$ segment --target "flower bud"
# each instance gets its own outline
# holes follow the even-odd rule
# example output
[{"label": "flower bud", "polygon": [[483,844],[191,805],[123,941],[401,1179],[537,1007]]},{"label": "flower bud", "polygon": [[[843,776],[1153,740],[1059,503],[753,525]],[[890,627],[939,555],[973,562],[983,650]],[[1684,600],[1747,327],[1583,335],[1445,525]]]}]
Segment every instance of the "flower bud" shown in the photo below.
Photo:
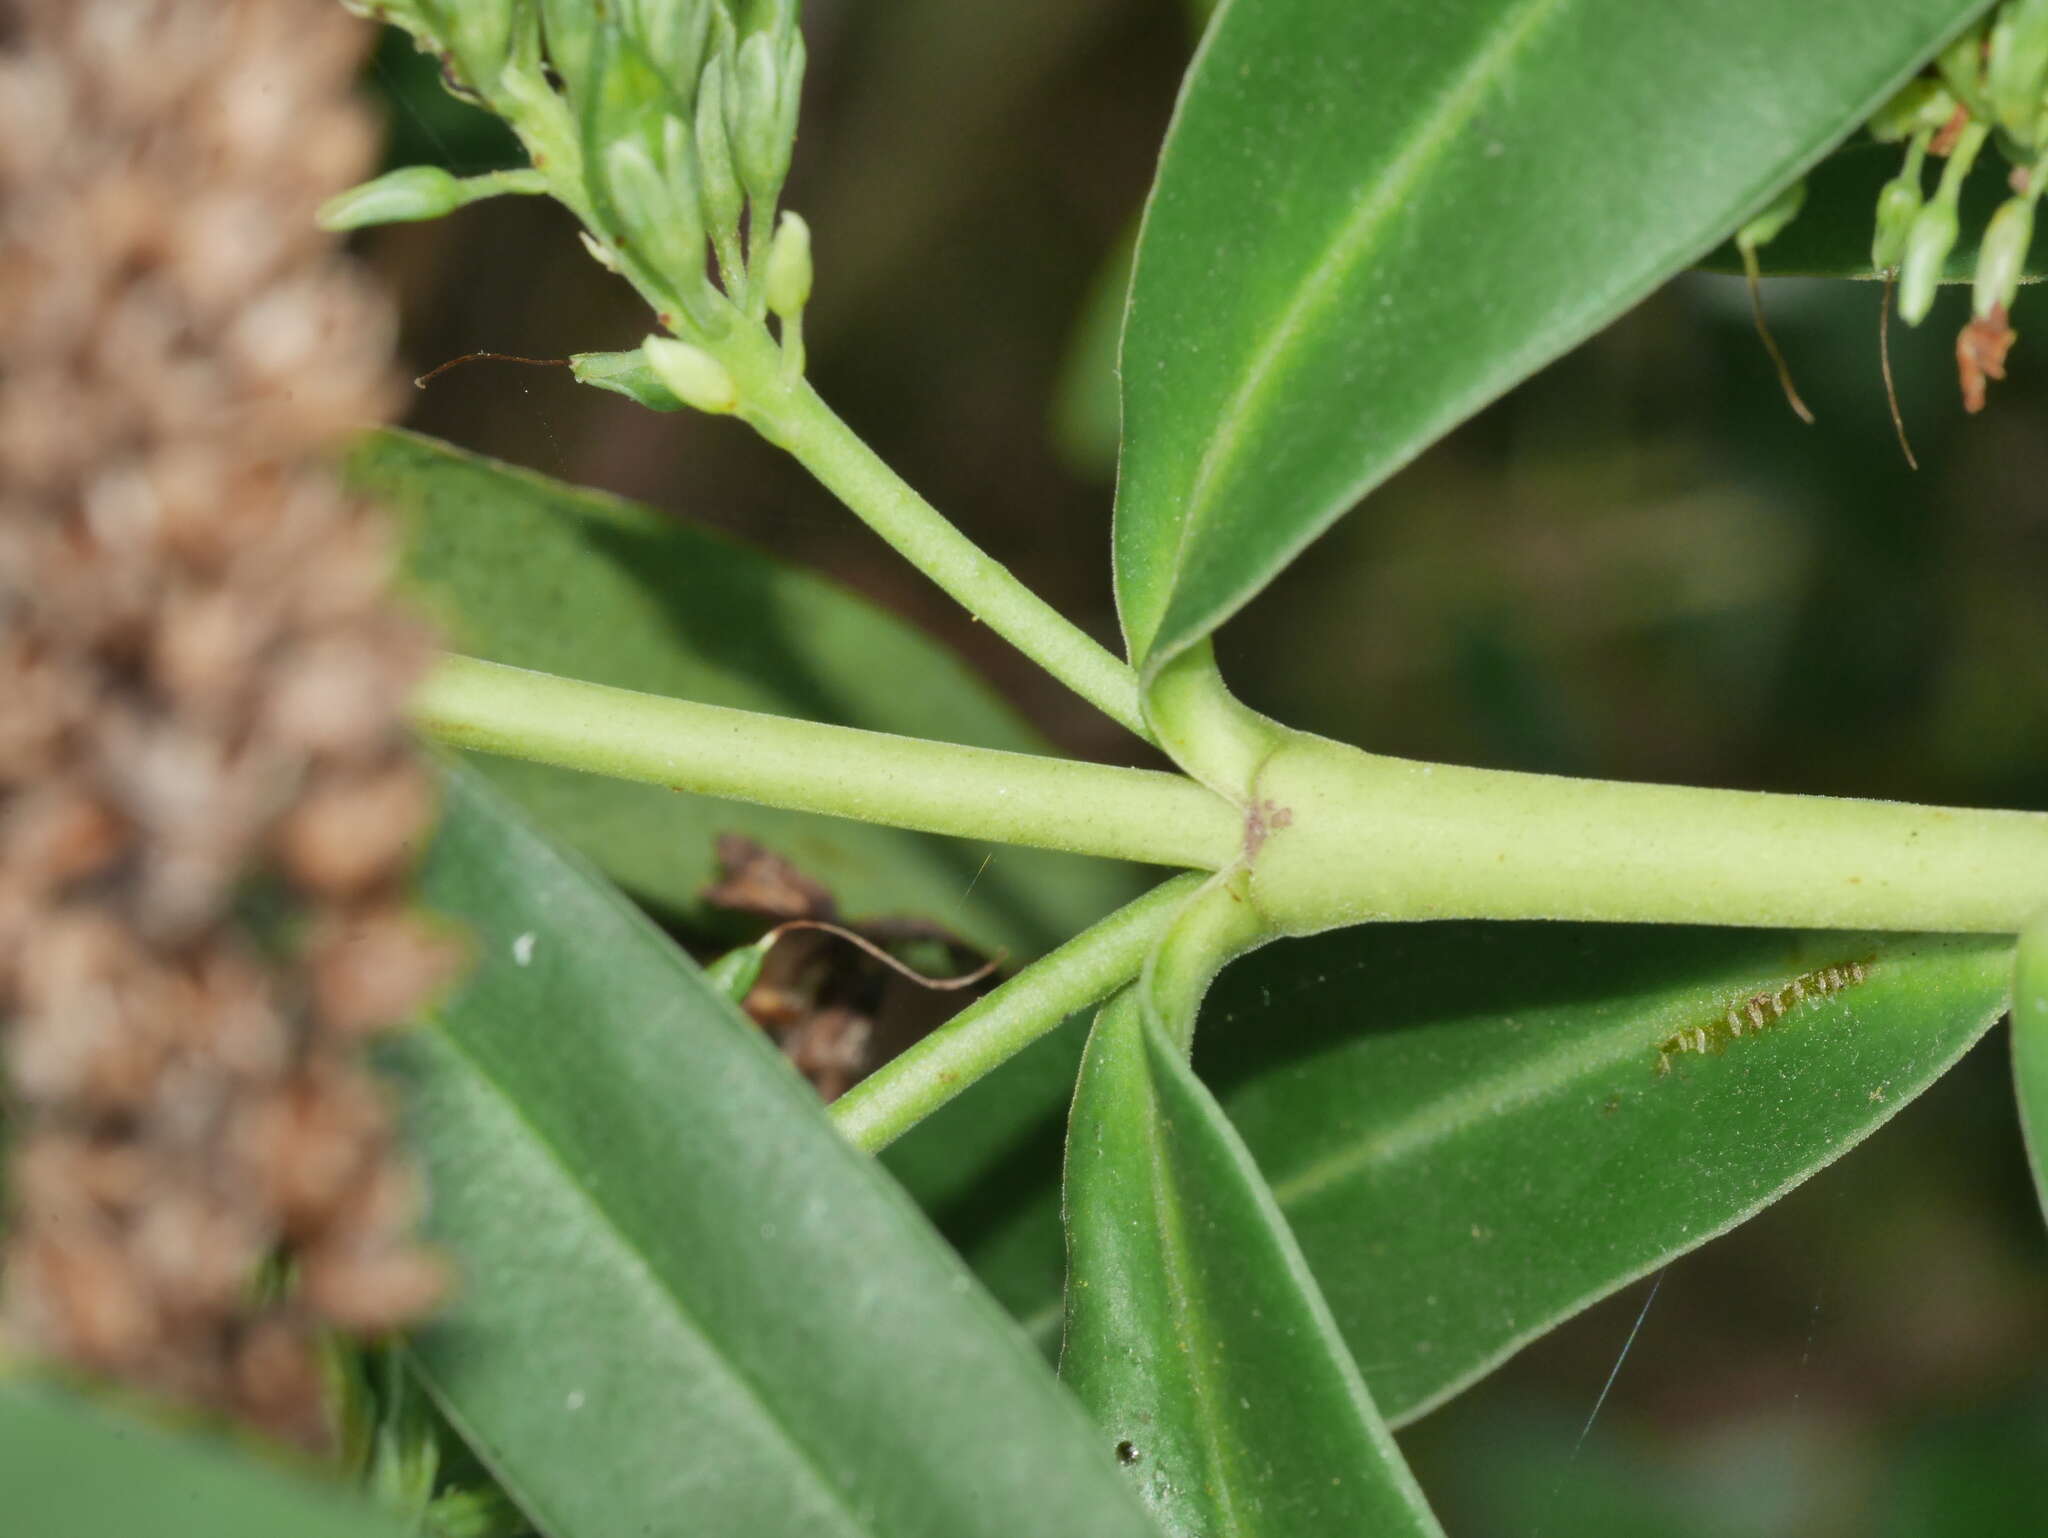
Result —
[{"label": "flower bud", "polygon": [[1986,68],[1986,93],[2000,126],[2029,149],[2040,149],[2035,137],[2042,119],[2044,89],[2048,89],[2048,0],[2012,0],[2000,12],[1992,28],[1990,52]]},{"label": "flower bud", "polygon": [[1881,142],[1903,141],[1922,129],[1937,130],[1953,117],[1956,106],[1955,96],[1942,83],[1927,77],[1919,77],[1905,84],[1869,121],[1867,126],[1873,137]]},{"label": "flower bud", "polygon": [[613,143],[603,152],[607,198],[628,250],[643,266],[679,289],[688,290],[703,285],[704,232],[695,199],[678,194],[677,175],[688,176],[688,167],[671,165],[666,175],[640,140],[631,137]]},{"label": "flower bud", "polygon": [[2013,197],[2004,202],[1993,215],[1980,245],[1973,289],[1973,313],[1979,317],[1990,316],[1994,310],[2010,310],[2015,298],[2033,236],[2034,204],[2031,197]]},{"label": "flower bud", "polygon": [[580,104],[588,95],[599,50],[600,8],[587,0],[539,0],[548,57],[571,102]]},{"label": "flower bud", "polygon": [[812,291],[813,271],[810,233],[806,222],[794,212],[785,211],[781,216],[767,253],[763,278],[765,300],[770,311],[784,319],[800,314],[807,304]]},{"label": "flower bud", "polygon": [[712,231],[722,233],[737,232],[745,199],[736,175],[727,129],[727,99],[730,74],[725,56],[713,57],[701,78],[695,116],[695,151],[704,220]]},{"label": "flower bud", "polygon": [[1767,245],[1791,223],[1803,206],[1806,195],[1806,183],[1801,179],[1786,187],[1763,209],[1742,226],[1734,238],[1737,247],[1752,252]]},{"label": "flower bud", "polygon": [[768,949],[773,943],[776,931],[772,931],[760,940],[727,952],[704,966],[705,979],[715,989],[736,1005],[742,1004],[762,973]]},{"label": "flower bud", "polygon": [[765,207],[776,200],[787,174],[792,149],[793,123],[784,109],[785,86],[793,96],[795,84],[784,79],[783,65],[789,56],[766,31],[749,35],[739,48],[734,67],[732,115],[732,148],[738,174],[749,196]]},{"label": "flower bud", "polygon": [[649,336],[641,348],[658,379],[684,404],[711,414],[729,414],[737,410],[739,403],[738,387],[726,367],[704,349],[678,339]]},{"label": "flower bud", "polygon": [[412,166],[393,171],[338,194],[321,205],[316,216],[319,227],[331,231],[343,231],[390,223],[429,220],[445,216],[466,202],[460,181],[438,166]]},{"label": "flower bud", "polygon": [[1877,203],[1872,251],[1872,267],[1879,272],[1892,272],[1902,262],[1910,229],[1925,201],[1918,176],[1903,173],[1882,187]]},{"label": "flower bud", "polygon": [[1917,325],[1929,312],[1946,267],[1947,260],[1959,237],[1958,215],[1952,202],[1938,199],[1923,206],[1910,225],[1903,255],[1898,291],[1899,315],[1910,325]]}]

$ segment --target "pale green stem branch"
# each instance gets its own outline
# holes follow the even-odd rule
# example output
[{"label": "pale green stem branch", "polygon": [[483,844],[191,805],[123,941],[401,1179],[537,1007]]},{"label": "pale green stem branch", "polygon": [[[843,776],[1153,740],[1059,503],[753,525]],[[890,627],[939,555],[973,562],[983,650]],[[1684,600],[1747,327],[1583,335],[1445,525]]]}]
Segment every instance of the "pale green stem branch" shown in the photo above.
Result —
[{"label": "pale green stem branch", "polygon": [[[789,452],[879,535],[979,620],[1073,691],[1140,737],[1150,738],[1133,670],[1061,615],[959,531],[872,451],[801,378],[791,380],[779,365],[756,369],[743,362],[733,370],[742,390],[742,413],[771,441]],[[721,353],[730,368],[735,360]]]},{"label": "pale green stem branch", "polygon": [[1203,878],[1192,874],[1171,879],[1035,962],[846,1093],[828,1109],[847,1140],[870,1153],[880,1150],[968,1087],[1078,1011],[1096,1003],[1137,975],[1147,956]]},{"label": "pale green stem branch", "polygon": [[1236,858],[1242,839],[1242,816],[1228,802],[1181,776],[948,744],[815,723],[611,688],[463,657],[447,657],[415,695],[411,714],[422,729],[449,744],[693,792],[937,833],[1172,866],[1214,869]]}]

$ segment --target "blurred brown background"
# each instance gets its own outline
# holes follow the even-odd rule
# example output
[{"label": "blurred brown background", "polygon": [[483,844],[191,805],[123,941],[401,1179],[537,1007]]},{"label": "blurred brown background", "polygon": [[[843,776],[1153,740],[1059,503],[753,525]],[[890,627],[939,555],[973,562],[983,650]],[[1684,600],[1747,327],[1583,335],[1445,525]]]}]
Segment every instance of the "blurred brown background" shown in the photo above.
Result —
[{"label": "blurred brown background", "polygon": [[[1325,539],[1220,638],[1226,672],[1248,700],[1294,724],[1391,752],[1517,768],[1975,804],[2048,808],[2048,325],[2048,294],[2022,296],[2012,378],[1976,420],[1960,413],[1950,348],[1962,297],[1893,342],[1901,399],[1923,469],[1902,464],[1878,383],[1876,288],[1862,284],[1768,284],[1770,316],[1819,425],[1801,427],[1781,400],[1737,283],[1689,275],[1452,436]],[[2030,1535],[2048,1530],[2048,1241],[2023,1166],[2000,1032],[1861,1150],[1752,1224],[1672,1267],[1591,1432],[1577,1440],[1645,1297],[1644,1283],[1561,1331],[1404,1437],[1454,1535]],[[1021,576],[1107,642],[1116,633],[1107,572],[1110,467],[1049,425],[1084,301],[1139,204],[1191,38],[1180,0],[810,0],[811,75],[790,203],[812,220],[820,275],[807,326],[818,387],[906,476]],[[731,422],[647,413],[550,370],[480,363],[445,376],[418,397],[409,425],[544,472],[649,501],[830,573],[958,646],[1067,751],[1138,762],[1129,742],[972,624],[779,456]],[[441,223],[379,231],[363,248],[404,300],[406,357],[417,370],[478,348],[543,356],[632,345],[650,326],[637,300],[590,262],[553,205],[505,198]],[[391,104],[394,164],[428,159],[469,171],[510,163],[511,147],[400,45],[381,50],[366,83]]]}]

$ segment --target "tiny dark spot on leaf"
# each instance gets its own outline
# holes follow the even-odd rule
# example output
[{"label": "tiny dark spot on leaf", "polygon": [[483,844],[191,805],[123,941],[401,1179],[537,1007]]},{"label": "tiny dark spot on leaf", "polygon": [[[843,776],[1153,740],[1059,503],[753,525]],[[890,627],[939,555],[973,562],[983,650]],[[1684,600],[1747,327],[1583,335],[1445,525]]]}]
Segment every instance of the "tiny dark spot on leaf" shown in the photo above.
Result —
[{"label": "tiny dark spot on leaf", "polygon": [[1142,1455],[1132,1442],[1127,1439],[1116,1444],[1115,1453],[1120,1463],[1128,1466],[1137,1463]]}]

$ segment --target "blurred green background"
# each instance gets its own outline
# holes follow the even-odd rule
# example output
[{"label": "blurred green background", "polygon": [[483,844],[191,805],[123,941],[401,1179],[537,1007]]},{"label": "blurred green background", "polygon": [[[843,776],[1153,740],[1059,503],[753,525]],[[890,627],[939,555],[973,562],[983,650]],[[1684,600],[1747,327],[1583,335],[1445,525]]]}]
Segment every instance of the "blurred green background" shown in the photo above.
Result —
[{"label": "blurred green background", "polygon": [[[1771,320],[1819,425],[1804,428],[1784,406],[1737,281],[1690,274],[1452,435],[1323,540],[1218,640],[1226,672],[1247,700],[1291,723],[1393,753],[1524,769],[1982,805],[2048,806],[2048,338],[2028,335],[2048,293],[2022,296],[2012,376],[1978,419],[1961,414],[1951,351],[1962,295],[1892,345],[1902,407],[1923,468],[1905,467],[1879,385],[1874,284],[1767,283]],[[1596,1307],[1403,1436],[1457,1538],[1555,1534],[2037,1537],[2048,1529],[2048,1239],[2022,1163],[2000,1028],[1943,1083],[1854,1154],[1754,1222],[1671,1266],[1591,1429],[1584,1429],[1651,1284]],[[1107,561],[1111,471],[1101,420],[1059,404],[1084,311],[1139,205],[1191,40],[1185,0],[809,0],[811,73],[790,201],[813,223],[820,275],[807,326],[818,387],[881,452],[986,547],[1106,642],[1116,634]],[[550,474],[645,500],[831,574],[956,645],[1070,753],[1142,762],[1130,743],[960,614],[778,454],[731,422],[650,414],[550,370],[481,362],[442,377],[414,400],[409,426]],[[626,288],[594,267],[553,205],[506,198],[440,223],[377,231],[361,248],[402,299],[405,356],[416,372],[472,349],[546,356],[633,345],[650,321]],[[389,38],[365,78],[391,110],[393,164],[432,160],[466,172],[512,163],[496,126],[444,96],[426,64]]]}]

